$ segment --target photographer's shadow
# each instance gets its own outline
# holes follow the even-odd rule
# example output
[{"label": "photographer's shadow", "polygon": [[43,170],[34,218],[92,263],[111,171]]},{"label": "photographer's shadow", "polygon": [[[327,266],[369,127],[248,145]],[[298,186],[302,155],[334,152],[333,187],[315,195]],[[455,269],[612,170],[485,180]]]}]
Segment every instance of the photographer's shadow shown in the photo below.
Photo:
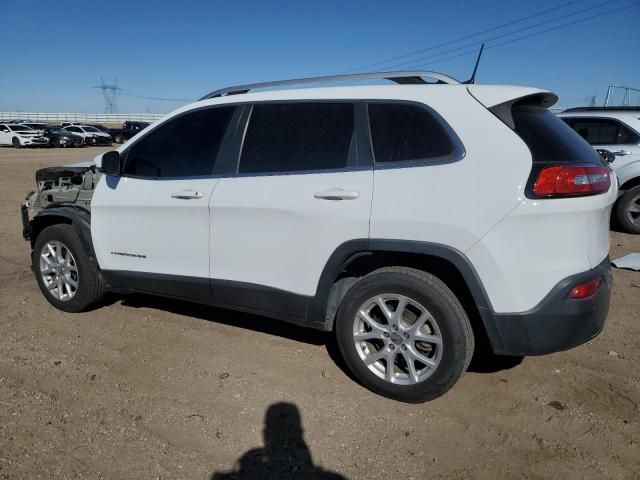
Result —
[{"label": "photographer's shadow", "polygon": [[304,440],[299,410],[295,405],[288,403],[277,403],[270,406],[266,412],[263,432],[264,440],[264,448],[258,448],[247,451],[237,462],[233,470],[228,472],[214,472],[210,480],[226,480],[297,479],[311,479],[346,480],[344,476],[324,469],[313,464],[311,454],[307,445]]}]

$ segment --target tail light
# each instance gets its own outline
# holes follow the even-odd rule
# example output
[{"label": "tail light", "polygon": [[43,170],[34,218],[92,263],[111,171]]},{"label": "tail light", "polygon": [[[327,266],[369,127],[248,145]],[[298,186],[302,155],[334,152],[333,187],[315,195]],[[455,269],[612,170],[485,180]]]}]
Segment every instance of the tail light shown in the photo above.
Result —
[{"label": "tail light", "polygon": [[579,300],[589,298],[595,295],[604,283],[603,277],[597,277],[588,281],[577,285],[572,288],[567,297],[569,299]]},{"label": "tail light", "polygon": [[542,168],[539,173],[533,187],[534,193],[540,196],[547,197],[581,196],[602,193],[608,191],[611,185],[610,174],[610,169],[603,165],[555,165]]}]

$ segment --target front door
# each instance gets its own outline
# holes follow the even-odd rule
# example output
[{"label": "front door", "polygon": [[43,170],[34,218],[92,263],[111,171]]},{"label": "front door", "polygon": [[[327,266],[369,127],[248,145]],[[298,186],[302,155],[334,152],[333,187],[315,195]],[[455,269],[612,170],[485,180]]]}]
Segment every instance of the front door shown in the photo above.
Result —
[{"label": "front door", "polygon": [[151,129],[144,136],[122,149],[121,153],[124,163],[122,175],[103,178],[99,183],[92,200],[92,237],[100,268],[108,274],[113,271],[118,278],[127,277],[157,284],[152,288],[138,284],[139,289],[171,294],[171,284],[181,288],[194,282],[208,289],[210,256],[209,236],[210,226],[209,201],[218,181],[213,175],[226,132],[236,107],[212,107],[180,114]]}]

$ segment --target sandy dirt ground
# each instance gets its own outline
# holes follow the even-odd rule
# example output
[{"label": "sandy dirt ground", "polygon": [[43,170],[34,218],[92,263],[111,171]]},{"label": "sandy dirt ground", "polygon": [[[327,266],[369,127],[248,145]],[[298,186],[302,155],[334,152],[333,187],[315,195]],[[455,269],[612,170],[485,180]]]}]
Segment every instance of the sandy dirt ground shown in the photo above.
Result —
[{"label": "sandy dirt ground", "polygon": [[[31,273],[28,244],[22,240],[18,204],[33,187],[35,169],[89,159],[102,149],[54,150],[19,150],[0,148],[0,479],[72,478],[109,479],[344,478],[355,479],[502,478],[639,478],[640,472],[640,272],[615,271],[612,306],[604,332],[594,340],[571,351],[517,361],[481,359],[446,396],[424,405],[407,405],[376,396],[352,381],[340,362],[331,336],[251,315],[144,296],[112,299],[107,306],[86,314],[66,314],[55,310],[44,300]],[[640,237],[611,233],[612,257],[640,250]]]}]

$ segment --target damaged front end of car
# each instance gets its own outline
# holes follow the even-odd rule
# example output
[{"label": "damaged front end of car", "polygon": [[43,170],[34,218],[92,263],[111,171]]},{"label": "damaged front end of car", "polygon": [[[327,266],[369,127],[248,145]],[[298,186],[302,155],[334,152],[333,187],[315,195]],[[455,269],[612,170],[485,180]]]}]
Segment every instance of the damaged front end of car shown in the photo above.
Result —
[{"label": "damaged front end of car", "polygon": [[88,166],[75,166],[49,167],[41,169],[36,172],[36,179],[37,191],[30,192],[21,206],[21,214],[23,226],[23,236],[27,241],[32,237],[32,219],[42,211],[56,207],[66,207],[81,210],[88,214],[90,210],[91,199],[101,173],[97,171],[95,165]]}]

